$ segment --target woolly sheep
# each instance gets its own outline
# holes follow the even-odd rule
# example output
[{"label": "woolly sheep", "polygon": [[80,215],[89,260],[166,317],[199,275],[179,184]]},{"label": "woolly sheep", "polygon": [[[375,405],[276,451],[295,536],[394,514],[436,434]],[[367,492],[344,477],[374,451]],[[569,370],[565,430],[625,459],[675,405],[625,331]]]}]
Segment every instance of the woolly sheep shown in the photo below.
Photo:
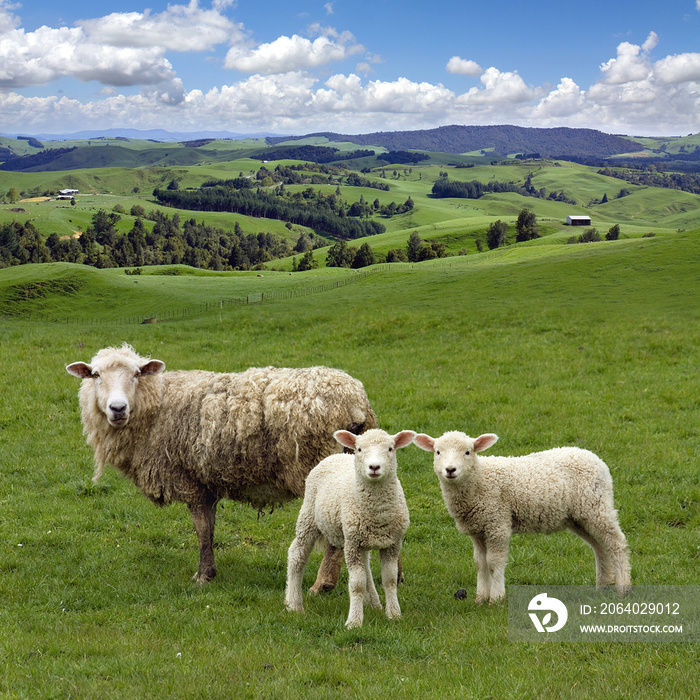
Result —
[{"label": "woolly sheep", "polygon": [[416,435],[415,443],[422,449],[434,452],[434,469],[438,477],[445,504],[459,531],[472,538],[477,574],[477,603],[498,601],[505,597],[505,570],[511,533],[548,533],[569,529],[589,544],[596,555],[596,586],[609,586],[615,581],[617,591],[623,595],[630,589],[630,569],[626,539],[620,528],[613,502],[613,485],[609,469],[599,457],[589,451],[574,447],[563,447],[518,457],[489,456],[476,457],[478,453],[490,448],[499,438],[493,434],[484,434],[475,439],[454,430],[436,439],[424,434]]},{"label": "woolly sheep", "polygon": [[[246,502],[260,509],[304,495],[305,477],[318,461],[339,449],[332,432],[341,428],[356,432],[376,426],[376,419],[361,382],[341,371],[324,367],[290,369],[269,367],[249,369],[241,373],[217,373],[197,370],[164,372],[163,361],[141,357],[127,344],[119,348],[104,348],[97,353],[90,363],[76,362],[66,366],[69,373],[82,379],[79,397],[83,427],[89,444],[94,449],[96,481],[109,463],[131,479],[147,498],[162,506],[176,500],[188,505],[198,540],[201,562],[194,578],[202,584],[216,576],[213,541],[217,502],[224,498]],[[343,553],[328,547],[313,591],[330,590],[336,584]]]},{"label": "woolly sheep", "polygon": [[337,454],[326,458],[312,470],[307,478],[305,495],[296,526],[296,536],[289,549],[285,604],[288,610],[303,612],[302,593],[303,573],[316,540],[323,535],[332,546],[344,548],[349,577],[350,608],[346,624],[348,628],[362,626],[364,601],[381,610],[381,605],[372,577],[369,564],[370,550],[380,549],[382,583],[386,598],[386,614],[389,619],[400,617],[401,613],[397,595],[398,567],[402,538],[409,526],[409,515],[403,491],[397,476],[396,450],[410,444],[417,433],[407,430],[391,435],[382,430],[372,428],[359,437],[347,431],[336,431],[335,437],[341,445],[353,450],[355,454]]}]

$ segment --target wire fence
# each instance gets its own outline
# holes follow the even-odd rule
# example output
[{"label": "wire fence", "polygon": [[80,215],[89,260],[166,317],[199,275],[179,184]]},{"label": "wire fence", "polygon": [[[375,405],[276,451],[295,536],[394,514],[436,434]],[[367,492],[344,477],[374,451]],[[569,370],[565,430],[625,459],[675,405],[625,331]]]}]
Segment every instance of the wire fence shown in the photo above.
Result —
[{"label": "wire fence", "polygon": [[62,323],[67,325],[94,326],[129,325],[169,322],[224,310],[236,306],[256,304],[309,296],[336,289],[358,282],[376,274],[391,271],[414,270],[413,264],[383,264],[360,270],[344,278],[321,284],[301,287],[289,290],[268,292],[253,292],[244,296],[228,298],[192,305],[175,310],[163,310],[151,315],[143,315],[118,318],[65,316],[36,312],[24,317],[27,321]]}]

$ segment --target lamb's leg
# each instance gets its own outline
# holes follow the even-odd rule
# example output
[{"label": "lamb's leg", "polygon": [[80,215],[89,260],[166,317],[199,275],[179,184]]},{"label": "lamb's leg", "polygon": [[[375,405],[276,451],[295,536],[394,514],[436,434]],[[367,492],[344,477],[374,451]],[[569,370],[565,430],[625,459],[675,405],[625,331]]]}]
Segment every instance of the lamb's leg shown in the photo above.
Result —
[{"label": "lamb's leg", "polygon": [[288,560],[287,579],[285,595],[285,604],[288,610],[292,611],[303,612],[302,589],[303,574],[316,540],[320,533],[315,528],[303,529],[297,527],[298,535],[293,541],[288,551]]},{"label": "lamb's leg", "polygon": [[315,583],[310,589],[311,593],[316,594],[333,590],[337,584],[343,559],[343,549],[335,547],[326,542],[323,560],[322,560]]},{"label": "lamb's leg", "polygon": [[491,581],[489,600],[490,604],[505,599],[505,570],[507,562],[509,542],[509,538],[499,534],[499,536],[485,539],[486,551],[486,562]]},{"label": "lamb's leg", "polygon": [[611,518],[607,521],[592,523],[577,523],[570,528],[593,548],[596,560],[596,588],[611,586],[614,581],[617,592],[621,595],[626,595],[631,589],[629,557],[627,542],[615,518]]},{"label": "lamb's leg", "polygon": [[399,570],[398,563],[399,559],[400,545],[391,548],[380,550],[382,582],[383,587],[385,591],[385,604],[386,616],[390,619],[396,619],[401,617],[401,611],[398,599],[397,593]]},{"label": "lamb's leg", "polygon": [[348,629],[362,626],[363,620],[363,602],[366,585],[366,576],[362,551],[355,547],[348,547],[346,542],[345,555],[348,570],[349,582],[349,589],[350,605],[348,617],[345,624]]},{"label": "lamb's leg", "polygon": [[194,580],[201,584],[208,582],[216,576],[216,569],[213,548],[213,543],[216,514],[216,508],[218,501],[213,495],[207,492],[200,501],[188,504],[194,528],[197,535],[200,554],[200,560],[198,572],[193,576]]},{"label": "lamb's leg", "polygon": [[490,596],[491,582],[491,578],[486,559],[486,546],[483,538],[475,536],[471,536],[474,553],[474,558],[477,574],[476,603],[480,604],[489,600]]},{"label": "lamb's leg", "polygon": [[614,572],[613,563],[609,552],[602,542],[599,541],[596,536],[589,532],[586,527],[576,523],[569,526],[569,529],[590,545],[593,550],[595,556],[596,572],[596,587],[599,588],[611,585],[614,580]]},{"label": "lamb's leg", "polygon": [[368,603],[374,608],[381,609],[382,607],[373,579],[370,567],[370,550],[365,550],[363,560],[363,565],[365,569],[366,585],[365,595],[363,600]]}]

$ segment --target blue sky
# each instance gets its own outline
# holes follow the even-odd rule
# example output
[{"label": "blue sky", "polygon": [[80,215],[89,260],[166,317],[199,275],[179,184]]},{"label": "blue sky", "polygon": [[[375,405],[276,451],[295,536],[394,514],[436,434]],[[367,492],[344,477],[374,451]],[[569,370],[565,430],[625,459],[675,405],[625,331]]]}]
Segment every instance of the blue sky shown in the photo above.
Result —
[{"label": "blue sky", "polygon": [[88,129],[130,128],[182,131],[225,130],[241,133],[303,134],[319,130],[352,133],[432,128],[449,124],[513,124],[529,127],[585,127],[632,135],[684,135],[700,131],[700,0],[609,0],[520,2],[455,0],[432,2],[408,0],[173,0],[101,1],[0,0],[0,133],[66,133]]}]

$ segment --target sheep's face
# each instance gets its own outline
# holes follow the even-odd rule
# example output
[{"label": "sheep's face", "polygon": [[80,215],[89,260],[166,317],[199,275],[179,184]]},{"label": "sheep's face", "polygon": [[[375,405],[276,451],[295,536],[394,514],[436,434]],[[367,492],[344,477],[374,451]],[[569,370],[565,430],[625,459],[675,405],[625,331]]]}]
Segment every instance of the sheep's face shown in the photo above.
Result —
[{"label": "sheep's face", "polygon": [[101,357],[99,353],[90,364],[79,362],[73,363],[66,368],[69,373],[91,383],[91,387],[97,406],[112,427],[121,428],[127,425],[134,409],[138,383],[142,377],[156,375],[166,367],[160,360],[146,360],[135,355],[113,354]]},{"label": "sheep's face", "polygon": [[485,434],[474,439],[461,432],[454,431],[447,433],[436,439],[424,434],[419,434],[415,439],[415,443],[423,449],[434,453],[433,467],[436,474],[441,482],[447,484],[457,484],[469,478],[477,463],[476,454],[490,447],[497,441],[498,437],[493,434]]},{"label": "sheep's face", "polygon": [[354,450],[356,475],[358,480],[366,482],[379,482],[396,477],[397,464],[396,459],[396,450],[408,445],[415,439],[416,432],[408,430],[392,435],[378,429],[372,429],[359,436],[347,431],[338,431],[333,435],[339,443]]}]

